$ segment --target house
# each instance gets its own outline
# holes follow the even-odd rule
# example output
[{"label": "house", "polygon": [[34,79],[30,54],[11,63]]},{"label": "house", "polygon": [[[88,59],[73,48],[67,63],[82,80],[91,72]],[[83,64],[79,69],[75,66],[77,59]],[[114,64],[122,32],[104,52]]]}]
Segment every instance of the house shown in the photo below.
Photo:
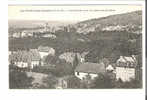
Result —
[{"label": "house", "polygon": [[47,38],[54,39],[56,39],[56,35],[52,34],[45,34],[41,37]]},{"label": "house", "polygon": [[105,73],[105,67],[103,63],[93,63],[88,62],[80,64],[76,67],[75,72],[75,76],[82,80],[84,80],[88,74],[91,78],[91,79],[95,79],[93,78],[98,77],[98,74],[103,73],[101,74]]},{"label": "house", "polygon": [[39,53],[37,49],[31,49],[30,52],[31,57],[31,61],[30,64],[32,70],[33,68],[40,65],[40,60],[41,58]]},{"label": "house", "polygon": [[33,32],[30,30],[25,30],[21,32],[21,37],[32,37],[33,36]]},{"label": "house", "polygon": [[116,65],[115,72],[116,70],[116,79],[120,79],[125,82],[126,81],[130,81],[130,79],[135,78],[135,73],[136,75],[135,71],[136,72],[137,61],[134,55],[133,55],[129,57],[123,56],[119,56],[121,57],[117,60]]},{"label": "house", "polygon": [[30,59],[29,60],[30,56],[29,58],[28,55],[27,51],[18,51],[15,53],[10,55],[9,58],[9,62],[15,65],[20,68],[25,68],[29,66],[29,63],[28,63]]},{"label": "house", "polygon": [[106,74],[110,77],[108,78],[115,79],[116,79],[116,72],[114,66],[114,65],[109,64],[106,68],[106,72],[108,72]]},{"label": "house", "polygon": [[21,37],[27,37],[27,33],[29,32],[26,31],[22,31],[21,33]]},{"label": "house", "polygon": [[17,67],[22,68],[27,68],[28,66],[28,65],[27,61],[18,61],[14,63]]},{"label": "house", "polygon": [[66,89],[68,86],[66,79],[64,77],[62,78],[58,78],[58,81],[55,87],[57,88],[55,89]]},{"label": "house", "polygon": [[55,54],[55,49],[52,48],[47,46],[39,46],[38,49],[39,53],[41,57],[42,60],[44,56],[45,57],[49,55],[50,55],[54,56]]},{"label": "house", "polygon": [[110,72],[114,71],[114,67],[112,65],[108,65],[106,68],[106,71]]},{"label": "house", "polygon": [[16,32],[14,33],[13,33],[12,37],[15,38],[20,38],[21,36],[21,32]]},{"label": "house", "polygon": [[17,51],[17,52],[10,55],[9,56],[9,63],[16,65],[18,67],[23,68],[27,68],[28,67],[32,69],[34,66],[39,66],[40,62],[40,58],[41,58],[37,49],[32,49],[29,51],[24,50],[22,51]]}]

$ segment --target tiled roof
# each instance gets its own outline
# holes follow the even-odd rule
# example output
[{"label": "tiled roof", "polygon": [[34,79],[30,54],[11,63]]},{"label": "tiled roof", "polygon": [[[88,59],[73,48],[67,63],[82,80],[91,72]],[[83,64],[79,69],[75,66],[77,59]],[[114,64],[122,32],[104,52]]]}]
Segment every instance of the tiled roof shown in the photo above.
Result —
[{"label": "tiled roof", "polygon": [[121,56],[118,60],[118,61],[123,62],[135,62],[136,57],[135,60],[133,57]]},{"label": "tiled roof", "polygon": [[66,52],[62,54],[58,57],[61,59],[64,59],[68,62],[72,63],[74,60],[76,55],[76,53],[79,60],[80,58],[81,57],[79,53],[70,52]]},{"label": "tiled roof", "polygon": [[105,68],[103,63],[97,64],[99,63],[93,63],[85,62],[87,63],[80,64],[76,67],[75,71],[79,72],[92,73],[94,74],[103,73],[105,72]]},{"label": "tiled roof", "polygon": [[53,48],[46,46],[39,46],[38,49],[38,51],[43,52],[49,52],[52,48],[53,50]]},{"label": "tiled roof", "polygon": [[9,58],[10,61],[15,61],[20,62],[18,61],[26,62],[35,61],[39,61],[40,60],[40,56],[38,50],[36,49],[32,49],[29,51],[24,51],[26,50],[22,51],[19,51],[15,53],[10,55]]}]

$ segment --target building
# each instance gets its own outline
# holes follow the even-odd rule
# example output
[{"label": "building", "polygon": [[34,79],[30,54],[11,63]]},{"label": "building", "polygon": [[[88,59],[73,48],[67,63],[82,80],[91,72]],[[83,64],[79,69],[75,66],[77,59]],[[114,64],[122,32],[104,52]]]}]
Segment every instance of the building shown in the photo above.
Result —
[{"label": "building", "polygon": [[45,34],[41,37],[47,38],[54,39],[56,39],[56,35],[52,34]]},{"label": "building", "polygon": [[16,32],[14,33],[13,33],[12,37],[15,38],[20,38],[21,36],[21,32]]},{"label": "building", "polygon": [[39,46],[38,49],[39,53],[41,57],[41,59],[42,59],[47,56],[50,55],[54,56],[55,54],[55,49],[52,48],[47,46]]},{"label": "building", "polygon": [[13,64],[17,66],[18,67],[23,68],[27,68],[27,67],[32,69],[34,66],[39,66],[40,62],[40,58],[41,58],[37,49],[32,49],[29,51],[24,50],[22,51],[17,51],[17,52],[10,55],[9,56],[9,64]]},{"label": "building", "polygon": [[108,65],[106,68],[106,71],[110,72],[114,71],[114,67],[112,65]]},{"label": "building", "polygon": [[30,52],[31,57],[31,61],[30,64],[32,70],[33,68],[40,65],[40,62],[41,58],[39,53],[37,49],[31,49]]},{"label": "building", "polygon": [[114,66],[109,64],[106,68],[107,75],[108,75],[110,79],[114,79],[115,81],[116,77],[116,72],[114,67],[112,67]]},{"label": "building", "polygon": [[131,81],[129,80],[133,78],[134,80],[135,76],[136,72],[135,74],[136,71],[137,61],[135,57],[136,56],[125,57],[127,56],[119,56],[121,57],[117,60],[116,65],[115,72],[116,70],[116,79],[120,79],[125,82],[126,81]]},{"label": "building", "polygon": [[28,57],[28,52],[26,51],[17,51],[17,52],[10,55],[9,56],[9,64],[13,64],[20,68],[25,68],[29,66],[29,63],[28,62],[30,61],[30,57]]},{"label": "building", "polygon": [[27,68],[28,66],[28,65],[27,61],[18,61],[14,63],[17,67],[22,68]]},{"label": "building", "polygon": [[91,78],[91,79],[95,79],[94,78],[99,76],[97,75],[101,73],[104,74],[105,72],[105,67],[103,63],[95,63],[85,62],[87,63],[82,63],[77,66],[75,70],[75,76],[82,80],[84,80],[88,74]]},{"label": "building", "polygon": [[64,77],[62,78],[58,78],[58,81],[55,87],[57,88],[55,89],[67,89],[68,86],[67,81]]}]

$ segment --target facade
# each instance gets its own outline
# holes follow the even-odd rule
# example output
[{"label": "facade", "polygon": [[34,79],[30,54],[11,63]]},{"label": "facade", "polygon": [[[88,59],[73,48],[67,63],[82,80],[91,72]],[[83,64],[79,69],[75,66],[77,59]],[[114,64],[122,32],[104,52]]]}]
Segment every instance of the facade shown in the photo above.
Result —
[{"label": "facade", "polygon": [[17,52],[10,55],[9,56],[9,64],[13,64],[21,68],[23,68],[30,67],[31,69],[35,66],[39,66],[40,62],[40,57],[39,53],[37,49],[32,49],[29,51],[24,51],[26,50],[22,51],[17,51]]},{"label": "facade", "polygon": [[46,34],[41,37],[43,37],[52,39],[56,39],[56,35],[50,34]]},{"label": "facade", "polygon": [[130,79],[134,79],[135,77],[135,68],[130,68],[120,67],[116,67],[116,79],[120,79],[125,82],[126,81],[130,81]]},{"label": "facade", "polygon": [[31,69],[32,69],[37,66],[39,66],[40,62],[39,60],[34,61],[36,60],[32,61],[31,62]]},{"label": "facade", "polygon": [[13,33],[12,37],[15,38],[20,38],[21,36],[21,32],[16,32],[14,33]]},{"label": "facade", "polygon": [[116,66],[116,70],[115,68],[116,72],[116,79],[120,79],[125,82],[126,81],[130,81],[130,79],[134,79],[135,77],[136,68],[137,64],[137,60],[136,60],[135,56],[128,57],[124,56],[120,56],[120,57],[117,61]]},{"label": "facade", "polygon": [[22,68],[27,68],[28,67],[28,63],[27,62],[19,61],[14,63],[17,67]]},{"label": "facade", "polygon": [[75,76],[82,80],[83,80],[88,76],[92,77],[91,78],[91,79],[95,79],[93,78],[98,77],[98,74],[101,73],[105,73],[105,67],[103,63],[97,64],[99,63],[93,63],[88,62],[80,64],[76,67],[75,72]]},{"label": "facade", "polygon": [[59,78],[57,84],[56,85],[56,89],[66,89],[68,86],[66,79],[62,78]]},{"label": "facade", "polygon": [[40,61],[41,57],[37,49],[32,49],[30,50],[31,56],[31,61],[30,65],[33,70],[33,67],[39,66],[40,65]]}]

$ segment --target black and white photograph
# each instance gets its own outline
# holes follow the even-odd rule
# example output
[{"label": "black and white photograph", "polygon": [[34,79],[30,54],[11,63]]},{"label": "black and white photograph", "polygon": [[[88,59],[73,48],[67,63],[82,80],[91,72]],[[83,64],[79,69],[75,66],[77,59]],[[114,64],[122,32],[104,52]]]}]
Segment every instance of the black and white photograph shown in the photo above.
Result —
[{"label": "black and white photograph", "polygon": [[142,47],[143,35],[143,6],[140,4],[122,4],[117,5],[109,4],[102,5],[96,4],[91,5],[24,5],[8,5],[8,71],[9,89],[143,89],[143,51]]}]

